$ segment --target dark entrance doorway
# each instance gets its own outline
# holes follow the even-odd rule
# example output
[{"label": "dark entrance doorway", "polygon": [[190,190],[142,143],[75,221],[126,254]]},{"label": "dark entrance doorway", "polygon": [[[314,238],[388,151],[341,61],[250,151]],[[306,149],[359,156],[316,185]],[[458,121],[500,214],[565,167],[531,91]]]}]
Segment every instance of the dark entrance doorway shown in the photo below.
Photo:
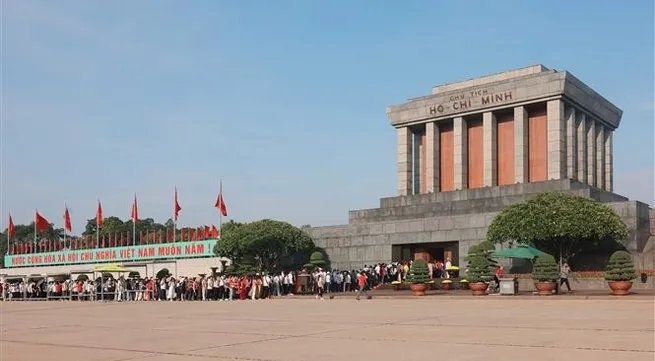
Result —
[{"label": "dark entrance doorway", "polygon": [[453,242],[439,242],[421,243],[397,245],[392,245],[392,257],[394,262],[401,262],[422,259],[431,262],[439,260],[444,262],[450,258],[452,265],[457,265],[459,256],[459,242],[455,241]]}]

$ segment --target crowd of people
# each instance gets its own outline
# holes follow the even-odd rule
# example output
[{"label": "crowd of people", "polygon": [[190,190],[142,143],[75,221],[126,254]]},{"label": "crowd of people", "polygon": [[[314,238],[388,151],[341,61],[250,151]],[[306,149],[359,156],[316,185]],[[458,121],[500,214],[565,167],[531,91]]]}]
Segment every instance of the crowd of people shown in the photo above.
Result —
[{"label": "crowd of people", "polygon": [[[260,273],[239,276],[219,274],[194,277],[147,277],[143,278],[105,277],[93,280],[83,276],[77,279],[57,280],[32,279],[0,283],[0,294],[4,300],[34,299],[52,299],[90,301],[207,301],[252,300],[298,294],[313,294],[322,299],[325,293],[364,292],[382,284],[405,280],[411,266],[411,262],[403,262],[381,263],[373,265],[367,265],[357,270],[343,271],[336,269],[330,270],[319,268],[312,271],[305,269],[296,272]],[[437,261],[428,263],[430,275],[436,278],[449,276],[445,270],[450,267],[450,259],[444,263]]]}]

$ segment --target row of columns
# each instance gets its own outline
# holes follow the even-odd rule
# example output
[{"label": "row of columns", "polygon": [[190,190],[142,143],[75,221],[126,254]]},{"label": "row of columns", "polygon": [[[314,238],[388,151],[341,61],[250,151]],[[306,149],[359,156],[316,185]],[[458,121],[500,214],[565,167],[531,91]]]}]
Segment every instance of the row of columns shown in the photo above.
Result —
[{"label": "row of columns", "polygon": [[[613,191],[613,155],[612,130],[571,106],[567,106],[562,100],[553,100],[546,103],[547,129],[547,181],[567,178],[577,180],[608,191]],[[398,128],[398,195],[407,195],[419,193],[414,185],[424,179],[426,183],[424,188],[427,193],[440,191],[440,136],[439,125],[435,122],[427,122],[425,126],[425,150],[421,153],[413,133],[409,127]],[[514,173],[515,183],[525,183],[529,181],[529,114],[524,106],[514,107]],[[465,117],[454,117],[453,122],[453,153],[454,189],[458,190],[468,188],[467,126]],[[498,186],[497,157],[497,121],[493,112],[484,112],[483,117],[484,186]],[[421,160],[420,153],[425,155],[425,178],[415,172],[421,167],[415,167]]]}]

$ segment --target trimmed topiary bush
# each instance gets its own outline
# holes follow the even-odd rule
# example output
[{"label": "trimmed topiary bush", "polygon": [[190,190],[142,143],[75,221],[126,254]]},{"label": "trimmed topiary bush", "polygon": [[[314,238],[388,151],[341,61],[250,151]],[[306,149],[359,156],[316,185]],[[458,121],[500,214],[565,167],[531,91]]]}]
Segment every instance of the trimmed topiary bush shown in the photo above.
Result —
[{"label": "trimmed topiary bush", "polygon": [[428,266],[426,261],[422,259],[418,259],[413,262],[407,277],[407,282],[415,284],[425,283],[430,281],[429,272]]},{"label": "trimmed topiary bush", "polygon": [[495,251],[495,247],[494,244],[488,241],[482,241],[478,246],[482,252],[489,254],[493,253]]},{"label": "trimmed topiary bush", "polygon": [[634,267],[632,256],[629,252],[623,251],[615,251],[610,257],[605,274],[605,279],[610,282],[619,281],[631,281],[637,277],[636,271]]},{"label": "trimmed topiary bush", "polygon": [[310,256],[309,264],[310,263],[317,267],[321,267],[325,266],[327,262],[326,261],[324,256],[322,252],[318,251],[314,251]]},{"label": "trimmed topiary bush", "polygon": [[547,255],[542,255],[537,258],[534,264],[532,275],[532,279],[536,282],[557,282],[559,276],[559,272],[557,263],[554,257],[551,255],[545,254]]},{"label": "trimmed topiary bush", "polygon": [[474,253],[469,255],[468,260],[468,271],[466,276],[467,280],[471,283],[481,283],[479,282],[487,283],[492,280],[495,273],[493,263],[490,259],[480,248],[477,249],[481,251],[478,253]]}]

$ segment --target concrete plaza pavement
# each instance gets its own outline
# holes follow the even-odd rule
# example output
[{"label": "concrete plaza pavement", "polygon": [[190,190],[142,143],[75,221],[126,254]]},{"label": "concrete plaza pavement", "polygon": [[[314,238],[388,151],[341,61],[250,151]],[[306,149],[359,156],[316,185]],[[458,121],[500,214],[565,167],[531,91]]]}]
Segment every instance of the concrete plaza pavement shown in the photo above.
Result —
[{"label": "concrete plaza pavement", "polygon": [[652,298],[563,299],[540,298],[508,299],[501,297],[465,297],[443,298],[437,296],[418,299],[376,299],[358,301],[348,298],[320,301],[311,298],[232,302],[165,302],[133,303],[59,302],[0,302],[0,361],[67,360],[127,361],[136,360],[180,361],[227,360],[258,361],[282,360],[297,361],[350,360],[432,360],[436,359],[463,360],[593,360],[652,361],[655,357],[655,304]]}]

